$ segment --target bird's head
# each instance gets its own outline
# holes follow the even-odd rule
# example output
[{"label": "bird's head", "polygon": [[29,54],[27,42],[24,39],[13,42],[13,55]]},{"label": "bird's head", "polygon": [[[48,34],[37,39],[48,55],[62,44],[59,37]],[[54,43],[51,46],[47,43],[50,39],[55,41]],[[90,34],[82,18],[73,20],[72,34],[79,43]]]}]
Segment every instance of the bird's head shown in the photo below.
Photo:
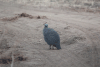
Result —
[{"label": "bird's head", "polygon": [[47,28],[48,28],[48,24],[44,24],[44,27]]},{"label": "bird's head", "polygon": [[47,22],[43,24],[44,26],[44,28],[48,28],[48,26]]}]

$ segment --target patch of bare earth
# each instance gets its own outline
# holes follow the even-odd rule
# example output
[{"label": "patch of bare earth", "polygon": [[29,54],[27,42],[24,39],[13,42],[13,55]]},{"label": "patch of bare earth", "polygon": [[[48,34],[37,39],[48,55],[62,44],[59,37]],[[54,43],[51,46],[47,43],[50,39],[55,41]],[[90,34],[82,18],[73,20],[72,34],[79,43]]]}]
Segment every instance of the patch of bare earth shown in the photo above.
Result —
[{"label": "patch of bare earth", "polygon": [[[37,10],[30,6],[24,6],[15,4],[10,5],[9,3],[3,4],[1,2],[0,7],[3,9],[0,9],[0,18],[5,17],[7,17],[0,20],[0,66],[3,67],[11,67],[12,63],[12,60],[14,60],[13,65],[13,67],[100,67],[100,45],[100,28],[99,30],[100,24],[100,17],[98,14],[88,13],[77,12],[69,11],[63,11],[53,10],[49,11],[49,9],[47,9],[43,11],[38,9],[39,10]],[[46,22],[47,22],[49,27],[52,28],[57,31],[60,36],[61,48],[63,49],[59,50],[55,49],[56,50],[49,50],[49,45],[44,41],[43,34],[43,30],[44,26],[42,25]],[[12,17],[8,18],[8,14],[9,16],[13,15],[15,17]],[[8,22],[15,22],[13,23],[6,23]],[[17,16],[14,15],[17,14]],[[9,4],[9,8],[8,6]],[[12,57],[13,55],[13,59]]]}]

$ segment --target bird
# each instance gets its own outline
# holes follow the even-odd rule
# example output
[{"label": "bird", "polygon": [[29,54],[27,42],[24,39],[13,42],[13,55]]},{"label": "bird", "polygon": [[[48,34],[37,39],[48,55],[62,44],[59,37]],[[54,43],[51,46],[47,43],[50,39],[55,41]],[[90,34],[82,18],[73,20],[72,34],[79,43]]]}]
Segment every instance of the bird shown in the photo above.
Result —
[{"label": "bird", "polygon": [[53,50],[54,48],[55,46],[58,50],[61,49],[60,43],[60,39],[59,35],[54,29],[50,28],[48,28],[48,24],[45,23],[44,26],[43,33],[45,42],[48,44],[50,49],[51,49],[51,45]]}]

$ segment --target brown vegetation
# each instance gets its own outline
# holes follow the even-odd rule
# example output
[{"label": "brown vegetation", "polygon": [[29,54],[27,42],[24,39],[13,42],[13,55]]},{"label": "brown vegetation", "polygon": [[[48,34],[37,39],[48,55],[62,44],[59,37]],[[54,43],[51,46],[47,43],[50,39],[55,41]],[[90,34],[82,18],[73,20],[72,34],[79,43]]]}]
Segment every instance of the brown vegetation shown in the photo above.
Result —
[{"label": "brown vegetation", "polygon": [[7,17],[0,19],[3,21],[14,21],[18,19],[19,18],[23,17],[27,17],[31,19],[47,19],[47,17],[45,16],[33,16],[26,13],[20,13],[22,14],[18,14],[18,16],[7,18]]}]

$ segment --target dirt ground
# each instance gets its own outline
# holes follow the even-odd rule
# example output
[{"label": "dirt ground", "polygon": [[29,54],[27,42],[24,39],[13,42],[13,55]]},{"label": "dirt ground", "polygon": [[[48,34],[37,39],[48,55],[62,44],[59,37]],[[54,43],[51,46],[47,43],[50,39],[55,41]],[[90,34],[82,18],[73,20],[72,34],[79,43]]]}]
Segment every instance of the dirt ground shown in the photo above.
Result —
[{"label": "dirt ground", "polygon": [[[100,14],[98,13],[92,13],[78,12],[67,10],[62,10],[50,8],[35,8],[31,6],[28,6],[15,4],[0,2],[0,67],[11,67],[11,65],[12,60],[11,56],[13,52],[14,58],[13,67],[100,67]],[[43,34],[43,30],[44,26],[43,25],[46,21],[51,29],[52,28],[58,32],[60,36],[61,44],[61,50],[49,50],[49,45],[44,41]],[[23,14],[21,13],[25,13],[29,16],[23,16],[21,17],[17,16]],[[7,58],[9,59],[10,57],[10,60],[7,60]],[[41,17],[45,17],[46,18],[41,18]],[[31,18],[28,17],[31,16]],[[35,18],[38,17],[40,18]]]}]

